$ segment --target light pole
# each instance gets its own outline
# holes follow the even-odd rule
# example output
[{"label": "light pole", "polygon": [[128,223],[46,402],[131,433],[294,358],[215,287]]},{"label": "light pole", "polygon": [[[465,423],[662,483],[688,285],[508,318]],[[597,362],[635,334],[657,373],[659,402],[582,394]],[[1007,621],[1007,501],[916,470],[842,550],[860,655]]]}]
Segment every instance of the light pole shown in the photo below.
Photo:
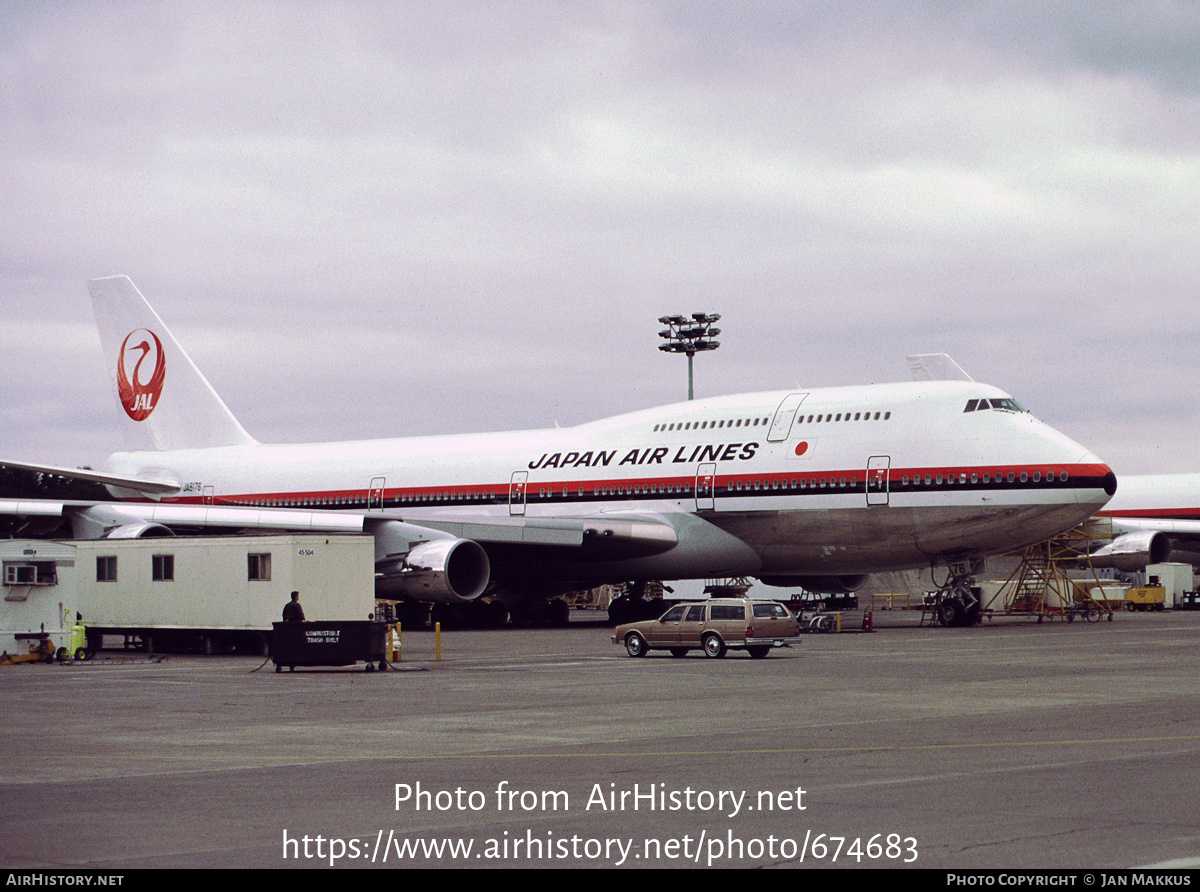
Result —
[{"label": "light pole", "polygon": [[670,353],[685,353],[688,359],[688,400],[694,399],[693,370],[693,357],[698,352],[714,350],[720,346],[719,342],[712,339],[720,333],[720,329],[711,326],[720,319],[720,314],[693,313],[690,318],[680,315],[665,316],[658,319],[660,323],[669,326],[666,330],[660,331],[659,336],[667,339],[667,343],[658,345],[660,350]]}]

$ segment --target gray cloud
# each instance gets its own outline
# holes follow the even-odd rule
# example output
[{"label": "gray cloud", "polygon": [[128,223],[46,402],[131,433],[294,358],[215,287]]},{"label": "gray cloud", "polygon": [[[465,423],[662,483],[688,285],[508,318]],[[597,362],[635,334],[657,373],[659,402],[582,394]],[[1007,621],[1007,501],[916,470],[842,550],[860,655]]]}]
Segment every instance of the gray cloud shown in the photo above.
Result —
[{"label": "gray cloud", "polygon": [[6,169],[0,259],[0,345],[5,357],[4,454],[94,465],[118,445],[84,281],[98,275],[131,274],[251,432],[263,440],[328,439],[567,424],[682,397],[684,365],[656,352],[657,315],[703,309],[722,313],[723,349],[697,363],[701,393],[901,379],[905,352],[948,351],[978,379],[996,383],[1124,471],[1191,470],[1199,261],[1190,202],[1199,185],[1195,7],[1187,4],[940,4],[466,3],[146,4],[88,2],[22,5],[7,12],[0,28],[0,156]]}]

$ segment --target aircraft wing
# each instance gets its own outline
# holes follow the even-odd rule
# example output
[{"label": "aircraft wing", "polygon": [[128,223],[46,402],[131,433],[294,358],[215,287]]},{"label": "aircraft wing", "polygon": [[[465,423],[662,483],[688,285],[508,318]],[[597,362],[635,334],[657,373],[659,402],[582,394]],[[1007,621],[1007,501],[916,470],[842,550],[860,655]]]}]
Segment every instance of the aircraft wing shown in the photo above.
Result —
[{"label": "aircraft wing", "polygon": [[1172,561],[1200,563],[1200,474],[1124,475],[1120,478],[1117,495],[1097,518],[1111,524],[1113,542],[1093,555],[1108,560],[1107,565],[1126,570],[1143,568],[1145,564]]},{"label": "aircraft wing", "polygon": [[1128,572],[1145,569],[1146,565],[1170,561],[1196,563],[1200,560],[1200,520],[1145,517],[1131,517],[1111,518],[1098,518],[1111,527],[1109,543],[1091,553],[1090,560],[1093,567],[1109,567]]},{"label": "aircraft wing", "polygon": [[59,501],[31,499],[0,499],[0,515],[23,517],[63,517],[66,503]]},{"label": "aircraft wing", "polygon": [[434,600],[471,601],[483,593],[491,577],[490,563],[527,559],[536,553],[603,562],[641,558],[669,551],[680,544],[678,530],[664,517],[637,513],[545,518],[472,516],[400,517],[380,512],[334,511],[142,502],[104,502],[0,499],[0,515],[20,516],[31,527],[48,531],[69,518],[76,537],[121,539],[205,529],[367,533],[375,538],[377,593]]},{"label": "aircraft wing", "polygon": [[148,495],[173,495],[178,493],[181,487],[179,481],[162,478],[152,479],[110,474],[87,469],[75,468],[67,468],[0,459],[0,466],[14,469],[119,487]]},{"label": "aircraft wing", "polygon": [[27,517],[59,517],[76,516],[92,526],[94,532],[102,535],[103,531],[155,523],[167,528],[269,529],[302,531],[361,532],[364,528],[363,515],[343,512],[168,504],[145,502],[138,503],[24,499],[0,499],[0,515]]},{"label": "aircraft wing", "polygon": [[679,541],[676,529],[662,518],[653,515],[629,514],[601,514],[579,517],[497,518],[476,516],[424,518],[408,518],[406,522],[420,526],[426,526],[461,538],[474,540],[484,545],[512,545],[581,546],[590,539],[608,543],[616,550],[627,549],[649,553],[665,551],[675,546]]},{"label": "aircraft wing", "polygon": [[1164,533],[1174,542],[1187,543],[1194,546],[1200,544],[1200,520],[1177,520],[1153,518],[1112,518],[1113,534],[1119,534],[1143,531],[1151,531]]},{"label": "aircraft wing", "polygon": [[227,506],[167,504],[152,502],[93,502],[64,500],[0,499],[0,515],[31,517],[51,517],[78,516],[98,535],[123,528],[139,530],[149,523],[167,528],[270,529],[303,531],[362,532],[387,522],[403,524],[416,537],[423,530],[433,531],[435,539],[446,535],[476,541],[483,545],[580,547],[589,541],[605,543],[610,551],[648,553],[666,551],[678,543],[678,533],[665,519],[634,514],[605,514],[586,517],[532,518],[519,517],[451,516],[401,518],[377,513]]}]

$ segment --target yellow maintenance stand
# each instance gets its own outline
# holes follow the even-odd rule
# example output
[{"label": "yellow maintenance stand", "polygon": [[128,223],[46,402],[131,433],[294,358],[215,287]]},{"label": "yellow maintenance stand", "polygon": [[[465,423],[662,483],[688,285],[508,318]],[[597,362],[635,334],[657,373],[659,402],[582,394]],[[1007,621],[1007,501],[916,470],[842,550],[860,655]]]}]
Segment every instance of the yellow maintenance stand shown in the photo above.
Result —
[{"label": "yellow maintenance stand", "polygon": [[[1097,545],[1111,539],[1111,524],[1093,519],[1073,529],[1024,550],[1016,570],[983,607],[984,615],[1007,615],[1036,617],[1039,622],[1047,618],[1071,621],[1078,617],[1094,623],[1104,617],[1112,622],[1113,610],[1106,599],[1094,597],[1093,593],[1104,587],[1090,562],[1089,555]],[[1068,576],[1067,569],[1086,570],[1082,575]]]}]

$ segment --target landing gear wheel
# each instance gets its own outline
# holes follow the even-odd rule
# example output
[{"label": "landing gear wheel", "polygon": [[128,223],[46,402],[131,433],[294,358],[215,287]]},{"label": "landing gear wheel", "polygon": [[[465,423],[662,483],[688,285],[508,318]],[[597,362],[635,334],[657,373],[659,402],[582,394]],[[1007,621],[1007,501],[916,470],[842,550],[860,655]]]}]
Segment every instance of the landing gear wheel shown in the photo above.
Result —
[{"label": "landing gear wheel", "polygon": [[634,632],[627,635],[625,639],[625,647],[630,657],[640,657],[645,656],[648,650],[647,643],[639,633]]},{"label": "landing gear wheel", "polygon": [[953,627],[961,624],[963,615],[963,606],[961,602],[952,598],[944,600],[938,605],[937,612],[937,617],[939,624],[945,627]]},{"label": "landing gear wheel", "polygon": [[679,647],[670,648],[670,652],[673,657],[680,658],[686,656],[689,651],[689,648]]},{"label": "landing gear wheel", "polygon": [[703,650],[706,656],[710,658],[720,658],[724,656],[726,652],[726,646],[724,642],[718,635],[711,634],[704,637],[702,644]]},{"label": "landing gear wheel", "polygon": [[564,627],[569,625],[570,615],[570,608],[567,602],[563,598],[558,598],[550,601],[548,605],[548,619],[551,626],[558,627]]},{"label": "landing gear wheel", "polygon": [[760,659],[766,656],[769,652],[771,648],[770,646],[753,646],[746,648],[751,658]]}]

